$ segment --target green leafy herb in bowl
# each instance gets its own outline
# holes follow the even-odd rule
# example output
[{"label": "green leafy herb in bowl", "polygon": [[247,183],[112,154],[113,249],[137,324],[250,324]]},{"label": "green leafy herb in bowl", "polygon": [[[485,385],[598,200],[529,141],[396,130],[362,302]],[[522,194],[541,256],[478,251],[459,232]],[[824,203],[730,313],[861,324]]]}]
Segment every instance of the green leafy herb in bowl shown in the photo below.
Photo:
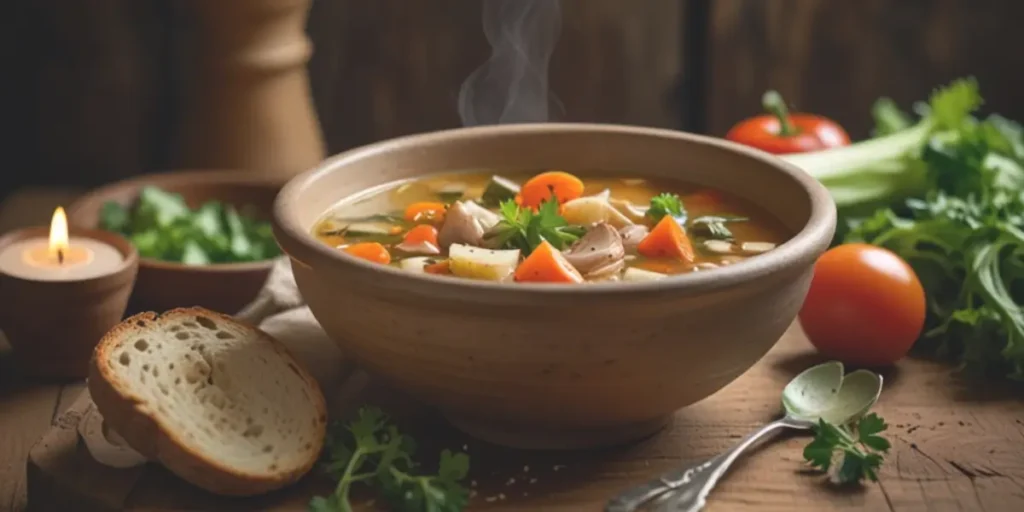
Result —
[{"label": "green leafy herb in bowl", "polygon": [[276,257],[280,253],[268,222],[257,220],[250,212],[216,201],[208,201],[192,210],[181,196],[153,186],[148,186],[141,189],[138,199],[130,208],[114,201],[105,202],[99,216],[100,227],[123,235],[133,242],[142,257],[190,265],[200,265],[262,261]]}]

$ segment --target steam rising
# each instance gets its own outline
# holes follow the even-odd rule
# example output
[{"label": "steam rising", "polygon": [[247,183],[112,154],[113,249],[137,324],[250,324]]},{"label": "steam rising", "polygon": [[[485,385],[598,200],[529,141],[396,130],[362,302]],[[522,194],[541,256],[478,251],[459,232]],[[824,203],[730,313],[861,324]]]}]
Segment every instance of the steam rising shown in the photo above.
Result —
[{"label": "steam rising", "polygon": [[561,13],[559,0],[483,0],[483,30],[493,50],[489,60],[470,75],[461,86],[458,101],[459,115],[464,126],[548,121],[550,107],[561,108],[556,98],[549,97],[548,68],[550,58],[560,34]]}]

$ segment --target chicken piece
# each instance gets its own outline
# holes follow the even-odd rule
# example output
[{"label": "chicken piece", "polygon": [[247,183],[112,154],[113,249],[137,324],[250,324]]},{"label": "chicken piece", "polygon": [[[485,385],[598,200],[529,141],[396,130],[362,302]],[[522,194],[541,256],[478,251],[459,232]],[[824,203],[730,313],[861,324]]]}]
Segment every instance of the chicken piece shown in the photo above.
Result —
[{"label": "chicken piece", "polygon": [[479,219],[465,203],[458,201],[449,206],[442,225],[438,233],[438,242],[441,250],[446,250],[453,244],[460,244],[476,246],[480,246],[485,230],[483,224]]},{"label": "chicken piece", "polygon": [[607,223],[598,223],[591,228],[582,237],[562,254],[586,279],[595,279],[617,273],[625,267],[625,251],[622,237],[616,229]]},{"label": "chicken piece", "polygon": [[640,241],[646,237],[649,232],[649,228],[645,225],[637,224],[636,225],[624,226],[619,232],[622,238],[624,247],[629,250],[635,250]]},{"label": "chicken piece", "polygon": [[477,219],[477,220],[483,228],[485,232],[493,227],[501,221],[501,216],[496,213],[491,211],[477,203],[472,201],[461,203],[468,213]]}]

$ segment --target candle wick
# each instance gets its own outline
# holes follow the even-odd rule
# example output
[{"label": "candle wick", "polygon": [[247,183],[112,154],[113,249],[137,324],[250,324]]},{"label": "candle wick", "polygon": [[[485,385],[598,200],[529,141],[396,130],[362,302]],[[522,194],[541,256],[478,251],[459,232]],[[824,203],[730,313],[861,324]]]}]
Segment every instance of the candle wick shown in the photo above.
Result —
[{"label": "candle wick", "polygon": [[64,252],[62,248],[58,248],[57,251],[57,255],[58,263],[62,265],[64,261]]}]

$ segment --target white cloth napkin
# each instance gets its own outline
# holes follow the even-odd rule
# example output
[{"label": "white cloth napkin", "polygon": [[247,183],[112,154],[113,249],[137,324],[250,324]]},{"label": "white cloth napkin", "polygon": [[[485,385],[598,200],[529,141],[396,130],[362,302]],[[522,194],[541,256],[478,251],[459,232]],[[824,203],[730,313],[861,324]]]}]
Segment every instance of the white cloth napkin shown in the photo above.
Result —
[{"label": "white cloth napkin", "polygon": [[288,259],[282,258],[275,263],[265,285],[252,303],[235,315],[241,320],[254,324],[283,343],[318,382],[325,397],[329,416],[333,419],[350,415],[358,405],[371,402],[394,413],[403,415],[420,408],[415,402],[376,381],[371,385],[371,378],[340,350],[316,321],[299,292]]}]

